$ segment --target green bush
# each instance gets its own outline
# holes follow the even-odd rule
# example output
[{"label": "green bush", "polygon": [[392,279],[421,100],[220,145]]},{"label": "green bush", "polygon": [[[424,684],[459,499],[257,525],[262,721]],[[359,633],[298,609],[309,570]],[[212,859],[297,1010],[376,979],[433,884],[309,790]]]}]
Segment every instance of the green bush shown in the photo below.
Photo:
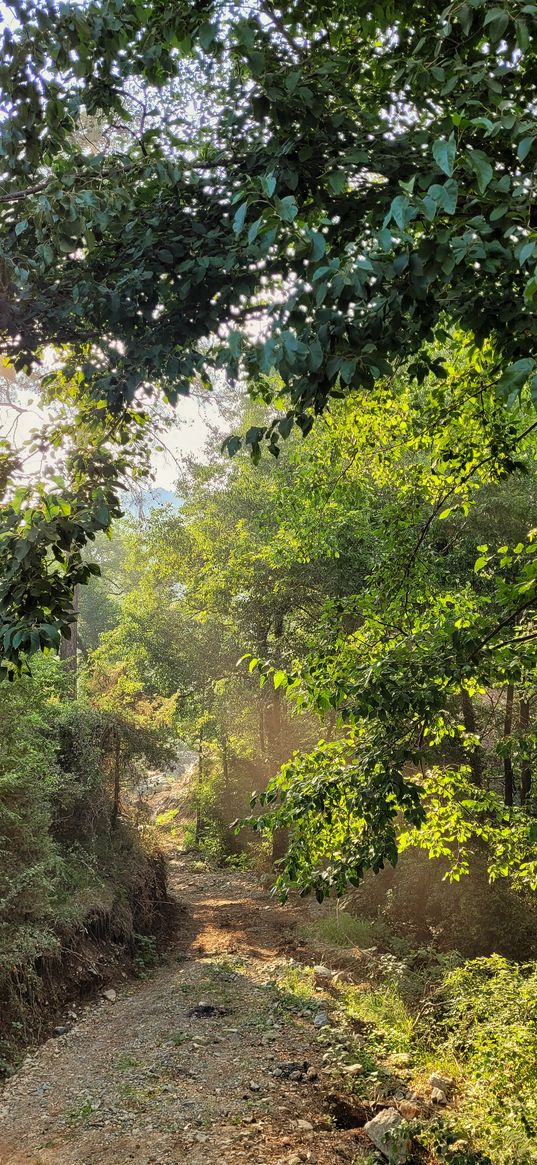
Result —
[{"label": "green bush", "polygon": [[[114,818],[111,799],[113,775],[113,733],[121,732],[121,722],[83,702],[66,702],[63,666],[55,657],[35,660],[32,676],[0,688],[0,1039],[0,1069],[10,1061],[12,1044],[34,1027],[34,1012],[46,1004],[56,965],[60,992],[71,968],[61,960],[79,939],[127,945],[137,965],[153,957],[148,931],[157,923],[166,899],[165,870],[158,854],[149,851],[149,842],[122,817]],[[135,742],[131,734],[123,754],[141,753],[144,737]]]},{"label": "green bush", "polygon": [[50,684],[47,669],[42,667],[31,698],[28,678],[13,686],[0,688],[1,743],[0,758],[0,946],[2,942],[2,929],[16,921],[27,923],[49,918],[61,858],[51,833],[51,814],[50,792],[59,776],[54,737],[46,714],[46,707]]},{"label": "green bush", "polygon": [[444,1054],[452,1055],[463,1067],[459,1116],[466,1131],[480,1149],[488,1152],[496,1165],[535,1165],[537,1156],[537,964],[518,965],[497,955],[471,961],[447,974],[439,992],[445,1010],[439,1025],[439,1046]]},{"label": "green bush", "polygon": [[107,727],[104,717],[89,706],[73,704],[62,707],[55,721],[54,730],[57,743],[58,773],[50,792],[53,819],[52,824],[53,835],[59,841],[66,843],[78,841],[87,847],[95,836],[110,829],[110,810],[103,753]]}]

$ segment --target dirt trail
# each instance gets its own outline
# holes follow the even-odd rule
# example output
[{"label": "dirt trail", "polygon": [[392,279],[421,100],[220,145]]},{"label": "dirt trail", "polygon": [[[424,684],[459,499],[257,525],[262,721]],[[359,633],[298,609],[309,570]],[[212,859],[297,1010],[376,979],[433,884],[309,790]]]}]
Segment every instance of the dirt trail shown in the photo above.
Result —
[{"label": "dirt trail", "polygon": [[302,1161],[320,1165],[361,1161],[367,1150],[360,1131],[336,1129],[327,1107],[322,1072],[322,1054],[311,1012],[297,1010],[274,981],[296,953],[298,908],[276,906],[250,874],[208,869],[192,858],[179,854],[171,863],[172,891],[187,910],[166,961],[145,980],[119,984],[116,1000],[89,1004],[78,1022],[64,1035],[50,1040],[30,1056],[0,1095],[0,1165],[169,1165],[298,1165]]}]

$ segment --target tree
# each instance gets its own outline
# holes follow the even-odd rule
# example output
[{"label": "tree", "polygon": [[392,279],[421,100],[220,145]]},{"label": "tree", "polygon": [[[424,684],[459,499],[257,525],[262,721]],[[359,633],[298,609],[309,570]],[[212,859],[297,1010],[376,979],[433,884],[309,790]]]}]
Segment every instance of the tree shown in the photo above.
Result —
[{"label": "tree", "polygon": [[[315,630],[306,655],[297,658],[284,679],[272,677],[299,705],[323,714],[331,708],[339,728],[335,738],[320,741],[312,752],[293,755],[259,799],[262,808],[250,824],[260,829],[289,828],[290,848],[282,864],[281,889],[291,884],[324,895],[360,881],[367,869],[380,870],[388,860],[394,863],[405,838],[449,860],[452,878],[467,871],[472,849],[486,845],[491,878],[508,874],[533,887],[536,883],[535,827],[526,791],[531,778],[535,731],[524,708],[520,737],[512,736],[512,711],[506,723],[485,722],[484,706],[496,693],[533,690],[537,660],[535,533],[533,526],[535,476],[533,423],[527,428],[523,408],[511,416],[500,410],[494,393],[484,394],[480,406],[465,391],[469,369],[460,349],[441,393],[432,379],[419,389],[402,381],[376,401],[374,392],[348,403],[328,437],[322,430],[304,448],[304,488],[309,470],[317,514],[332,504],[333,523],[348,516],[353,493],[365,530],[374,535],[358,590],[329,605]],[[310,548],[316,544],[304,502],[304,533]],[[331,458],[329,449],[341,452],[341,470]],[[505,758],[505,781],[498,757]]]},{"label": "tree", "polygon": [[[61,6],[15,0],[16,22],[4,29],[0,83],[6,115],[0,127],[1,284],[0,341],[14,367],[26,369],[52,350],[55,363],[44,384],[50,397],[73,400],[95,454],[79,464],[71,486],[36,493],[22,521],[9,493],[4,515],[2,620],[7,673],[26,655],[50,645],[68,624],[72,588],[88,578],[78,550],[117,513],[117,489],[124,466],[116,455],[140,429],[142,399],[159,387],[173,403],[199,377],[207,386],[218,371],[248,377],[253,394],[284,403],[273,419],[250,427],[243,440],[256,459],[265,440],[274,455],[295,424],[305,435],[333,399],[388,378],[402,359],[416,379],[444,373],[431,341],[457,325],[492,351],[490,378],[508,401],[530,380],[534,392],[535,291],[533,94],[535,90],[537,6],[516,1],[492,7],[484,0],[438,8],[419,1],[403,5],[296,1],[282,8],[266,0],[252,13],[246,6],[199,0],[166,6],[131,0]],[[96,148],[90,120],[97,119],[104,148]],[[242,438],[231,437],[227,449],[236,452]],[[59,565],[51,575],[47,565],[52,552]],[[6,450],[5,472],[16,470]]]}]

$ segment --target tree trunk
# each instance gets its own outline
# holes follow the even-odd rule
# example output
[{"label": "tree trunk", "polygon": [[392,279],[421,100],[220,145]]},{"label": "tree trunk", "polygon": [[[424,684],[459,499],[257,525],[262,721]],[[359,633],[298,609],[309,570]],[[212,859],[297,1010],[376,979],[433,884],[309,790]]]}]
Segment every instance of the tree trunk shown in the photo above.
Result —
[{"label": "tree trunk", "polygon": [[117,727],[114,731],[114,782],[113,797],[112,820],[112,829],[116,829],[119,815],[120,805],[121,781],[121,737]]},{"label": "tree trunk", "polygon": [[203,727],[200,728],[198,748],[198,768],[197,783],[196,806],[195,843],[197,848],[199,846],[201,839],[202,824],[201,803],[201,792],[203,776]]},{"label": "tree trunk", "polygon": [[[514,782],[512,761],[510,756],[504,756],[504,801],[507,806],[512,806],[514,798]],[[513,684],[507,684],[506,695],[504,725],[504,738],[510,737],[512,733],[514,690]]]},{"label": "tree trunk", "polygon": [[72,699],[76,699],[77,693],[77,641],[78,637],[77,626],[79,603],[79,586],[77,585],[74,590],[73,597],[73,605],[72,609],[75,617],[70,627],[70,637],[61,637],[59,651],[59,658],[65,663],[65,669],[69,674],[71,678],[70,686]]},{"label": "tree trunk", "polygon": [[[464,726],[467,733],[477,737],[477,728],[474,709],[472,699],[464,687],[461,687],[461,693],[462,709]],[[469,761],[474,784],[478,787],[482,787],[483,783],[483,774],[482,751],[481,746],[477,745],[471,750],[469,757]]]},{"label": "tree trunk", "polygon": [[[532,778],[532,774],[530,762],[524,758],[521,768],[521,803],[523,806],[531,792]],[[528,732],[530,721],[530,712],[529,701],[525,699],[521,695],[519,706],[519,728],[521,735]]]},{"label": "tree trunk", "polygon": [[265,760],[266,752],[266,741],[265,722],[264,699],[262,689],[259,695],[259,734],[260,750],[263,761]]},{"label": "tree trunk", "polygon": [[337,726],[337,714],[334,708],[327,713],[326,720],[326,724],[327,728],[326,737],[327,742],[331,742],[334,738]]},{"label": "tree trunk", "polygon": [[224,787],[225,791],[228,792],[229,788],[229,774],[228,751],[228,739],[227,734],[224,730],[221,740],[222,764]]},{"label": "tree trunk", "polygon": [[275,831],[272,836],[272,863],[276,862],[280,859],[284,857],[287,851],[289,843],[289,835],[287,827]]},{"label": "tree trunk", "polygon": [[278,769],[285,759],[282,748],[283,716],[282,693],[281,689],[277,689],[272,692],[270,702],[266,707],[265,718],[267,737],[267,749],[270,761],[273,762],[275,769]]},{"label": "tree trunk", "polygon": [[[266,699],[267,697],[267,685],[262,688],[260,686],[258,695],[259,703],[259,738],[261,757],[264,764],[266,763],[267,745]],[[261,625],[257,627],[256,641],[257,645],[257,656],[262,660],[267,659],[268,649],[268,626]]]}]

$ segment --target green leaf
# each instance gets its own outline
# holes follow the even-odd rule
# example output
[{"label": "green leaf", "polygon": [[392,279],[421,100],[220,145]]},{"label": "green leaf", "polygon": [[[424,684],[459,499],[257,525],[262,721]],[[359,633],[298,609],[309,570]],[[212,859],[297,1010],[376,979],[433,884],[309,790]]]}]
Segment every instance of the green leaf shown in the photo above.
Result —
[{"label": "green leaf", "polygon": [[206,51],[211,48],[211,47],[217,39],[218,33],[218,25],[213,23],[207,23],[202,25],[199,31],[199,40],[202,47]]},{"label": "green leaf", "polygon": [[51,624],[44,623],[39,626],[39,633],[43,639],[54,644],[59,643],[60,639],[60,634],[58,628]]},{"label": "green leaf", "polygon": [[292,414],[281,419],[278,423],[278,429],[281,435],[284,439],[288,438],[292,430],[294,423],[294,418]]},{"label": "green leaf", "polygon": [[447,140],[438,139],[434,142],[432,148],[433,156],[439,167],[446,176],[451,177],[453,172],[453,168],[456,154],[456,143],[453,135]]},{"label": "green leaf", "polygon": [[487,12],[484,22],[484,26],[493,42],[500,40],[506,30],[509,23],[509,14],[502,8],[498,7],[494,7]]},{"label": "green leaf", "polygon": [[468,153],[470,164],[477,178],[477,185],[480,193],[484,193],[493,178],[494,172],[489,159],[482,151],[471,149]]},{"label": "green leaf", "polygon": [[242,441],[240,437],[236,436],[231,436],[224,441],[223,448],[227,452],[230,457],[234,457],[240,449],[242,445]]},{"label": "green leaf", "polygon": [[534,144],[535,140],[535,136],[525,136],[520,142],[517,148],[517,157],[519,161],[524,161],[530,152]]},{"label": "green leaf", "polygon": [[535,249],[535,242],[531,241],[527,241],[517,250],[518,260],[522,266],[529,258],[533,256]]},{"label": "green leaf", "polygon": [[408,198],[403,195],[398,196],[392,201],[390,209],[390,214],[394,219],[396,223],[402,230],[405,228],[409,206]]},{"label": "green leaf", "polygon": [[537,276],[533,276],[528,282],[525,288],[524,293],[524,298],[525,302],[531,304],[537,293]]},{"label": "green leaf", "polygon": [[466,37],[470,31],[474,15],[471,6],[467,3],[463,3],[458,10],[457,16]]},{"label": "green leaf", "polygon": [[265,194],[270,198],[272,197],[276,188],[276,180],[275,176],[271,174],[267,176],[262,179],[262,187]]},{"label": "green leaf", "polygon": [[324,236],[319,231],[312,231],[311,233],[312,245],[311,252],[313,261],[318,261],[324,257],[326,250],[326,244]]},{"label": "green leaf", "polygon": [[442,207],[447,214],[455,214],[457,208],[458,194],[459,188],[457,182],[453,179],[451,179],[444,184],[443,188]]},{"label": "green leaf", "polygon": [[251,225],[248,231],[247,238],[249,244],[254,242],[263,223],[263,217],[261,216]]},{"label": "green leaf", "polygon": [[296,69],[288,73],[285,78],[285,88],[290,94],[294,93],[302,78],[302,70]]},{"label": "green leaf", "polygon": [[233,222],[233,230],[238,236],[242,231],[245,223],[248,207],[248,202],[243,202],[239,207],[235,214]]},{"label": "green leaf", "polygon": [[276,208],[281,219],[286,222],[292,222],[298,214],[298,208],[295,199],[291,194],[282,199],[276,198]]},{"label": "green leaf", "polygon": [[342,381],[347,384],[351,384],[355,376],[358,361],[356,357],[352,358],[349,358],[341,362],[340,371],[340,376]]},{"label": "green leaf", "polygon": [[519,393],[530,375],[535,365],[535,361],[531,358],[527,357],[518,360],[508,367],[504,372],[497,383],[496,388],[498,393],[503,399],[507,399],[513,395]]},{"label": "green leaf", "polygon": [[528,26],[526,20],[516,20],[516,34],[517,44],[520,50],[524,52],[530,47],[530,36]]},{"label": "green leaf", "polygon": [[328,174],[328,183],[333,192],[338,195],[342,194],[345,190],[347,186],[347,175],[345,171],[341,169],[337,169]]}]

